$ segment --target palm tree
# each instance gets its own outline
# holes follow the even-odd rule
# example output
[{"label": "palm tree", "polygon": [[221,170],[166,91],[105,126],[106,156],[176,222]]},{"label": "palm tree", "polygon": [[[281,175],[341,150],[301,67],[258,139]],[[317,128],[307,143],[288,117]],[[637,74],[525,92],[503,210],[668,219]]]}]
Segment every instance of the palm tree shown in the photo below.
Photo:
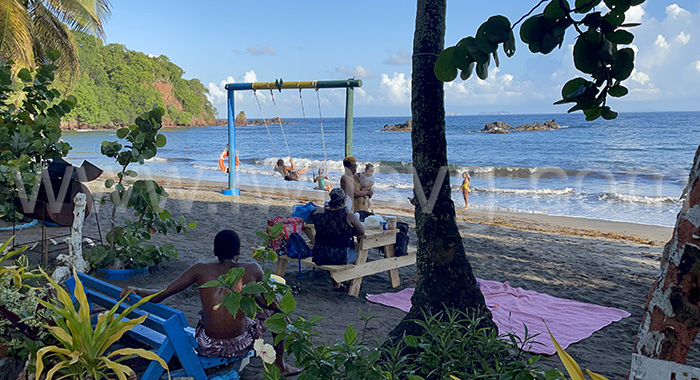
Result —
[{"label": "palm tree", "polygon": [[86,32],[100,38],[104,37],[103,23],[110,13],[110,0],[0,0],[0,57],[14,61],[16,70],[23,67],[33,67],[35,62],[45,59],[45,52],[56,49],[62,54],[58,64],[64,70],[68,70],[74,77],[79,66],[77,49],[70,29]]}]

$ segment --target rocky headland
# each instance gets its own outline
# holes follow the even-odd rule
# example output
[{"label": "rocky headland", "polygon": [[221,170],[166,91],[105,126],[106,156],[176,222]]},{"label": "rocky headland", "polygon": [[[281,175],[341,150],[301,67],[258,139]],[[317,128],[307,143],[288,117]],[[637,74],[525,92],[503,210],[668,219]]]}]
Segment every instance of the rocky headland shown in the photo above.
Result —
[{"label": "rocky headland", "polygon": [[393,125],[388,125],[388,124],[383,127],[382,131],[390,131],[407,132],[411,132],[412,130],[412,120],[408,120],[407,122]]},{"label": "rocky headland", "polygon": [[532,124],[522,124],[517,127],[513,127],[507,123],[498,121],[491,123],[486,124],[484,128],[480,131],[484,132],[498,134],[503,134],[508,133],[511,131],[530,131],[553,130],[561,128],[555,120],[545,121],[544,123],[536,122]]}]

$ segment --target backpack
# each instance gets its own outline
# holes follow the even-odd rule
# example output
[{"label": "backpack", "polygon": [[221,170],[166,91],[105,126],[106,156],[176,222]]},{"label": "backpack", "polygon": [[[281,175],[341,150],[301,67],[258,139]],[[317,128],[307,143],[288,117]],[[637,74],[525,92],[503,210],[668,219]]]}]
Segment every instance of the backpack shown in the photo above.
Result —
[{"label": "backpack", "polygon": [[298,217],[276,217],[267,221],[268,226],[267,231],[269,234],[269,228],[275,225],[280,222],[284,223],[283,233],[279,235],[277,239],[270,241],[269,248],[279,252],[281,248],[284,250],[284,246],[287,241],[290,234],[297,232],[297,233],[302,231],[304,220]]},{"label": "backpack", "polygon": [[287,252],[287,256],[291,258],[300,258],[298,259],[306,258],[312,256],[311,250],[303,238],[300,234],[295,232],[289,235],[288,241],[286,246]]},{"label": "backpack", "polygon": [[[408,252],[409,236],[408,234],[409,230],[409,225],[404,222],[397,222],[397,226],[398,232],[396,238],[396,242],[394,245],[394,253],[395,257],[405,256]],[[378,249],[383,253],[384,251],[383,246]]]}]

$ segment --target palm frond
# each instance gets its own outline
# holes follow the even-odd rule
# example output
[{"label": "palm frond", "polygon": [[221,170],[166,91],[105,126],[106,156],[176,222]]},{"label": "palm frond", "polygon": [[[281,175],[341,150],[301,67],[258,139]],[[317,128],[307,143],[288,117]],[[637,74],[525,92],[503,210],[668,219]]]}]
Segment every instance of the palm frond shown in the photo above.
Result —
[{"label": "palm frond", "polygon": [[110,14],[110,4],[109,0],[32,0],[33,3],[41,3],[54,14],[71,29],[86,32],[104,39],[104,34],[103,23]]},{"label": "palm frond", "polygon": [[10,59],[16,62],[15,69],[33,66],[34,60],[31,30],[31,21],[25,7],[20,0],[0,0],[0,55],[7,59]]},{"label": "palm frond", "polygon": [[61,52],[58,64],[60,68],[59,72],[69,73],[71,83],[76,78],[79,70],[79,58],[77,48],[72,34],[66,25],[52,12],[41,4],[35,4],[32,10],[32,34],[34,35],[35,47],[39,57],[43,57],[45,52],[55,49]]}]

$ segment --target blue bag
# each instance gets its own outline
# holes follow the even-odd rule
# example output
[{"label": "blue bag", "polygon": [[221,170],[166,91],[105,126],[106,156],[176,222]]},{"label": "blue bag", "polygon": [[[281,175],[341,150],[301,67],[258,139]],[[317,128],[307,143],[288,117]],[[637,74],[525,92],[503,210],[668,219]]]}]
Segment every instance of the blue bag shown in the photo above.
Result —
[{"label": "blue bag", "polygon": [[290,258],[294,258],[301,259],[309,257],[312,255],[311,250],[302,237],[302,236],[295,232],[289,235],[286,247],[286,255]]},{"label": "blue bag", "polygon": [[292,207],[292,216],[302,218],[306,222],[309,217],[314,210],[318,207],[312,202],[308,202],[307,204],[303,205],[296,205]]}]

